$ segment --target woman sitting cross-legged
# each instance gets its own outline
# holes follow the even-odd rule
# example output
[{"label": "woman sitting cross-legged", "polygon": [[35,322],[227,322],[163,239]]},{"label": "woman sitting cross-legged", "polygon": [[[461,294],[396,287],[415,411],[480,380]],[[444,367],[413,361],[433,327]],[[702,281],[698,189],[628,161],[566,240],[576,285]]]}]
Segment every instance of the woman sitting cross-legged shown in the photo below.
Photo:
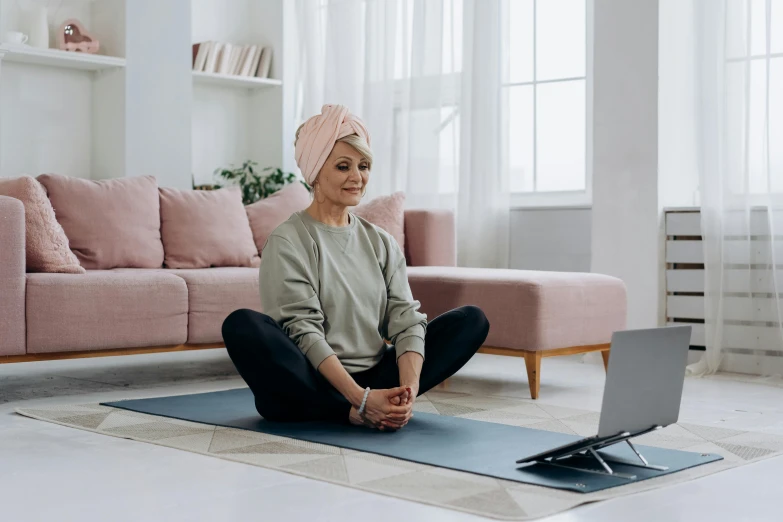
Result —
[{"label": "woman sitting cross-legged", "polygon": [[253,392],[258,413],[269,421],[335,420],[386,430],[401,429],[410,419],[415,398],[447,379],[464,366],[486,339],[490,326],[483,312],[475,306],[463,306],[449,311],[430,321],[418,311],[420,303],[413,299],[407,278],[405,257],[399,244],[389,233],[347,211],[360,202],[369,180],[372,161],[369,135],[362,122],[340,105],[325,105],[321,114],[308,119],[297,131],[296,160],[308,184],[313,187],[314,200],[308,208],[293,214],[271,234],[263,249],[260,271],[260,292],[264,314],[247,309],[235,310],[224,322],[222,332],[226,348],[239,373]]}]

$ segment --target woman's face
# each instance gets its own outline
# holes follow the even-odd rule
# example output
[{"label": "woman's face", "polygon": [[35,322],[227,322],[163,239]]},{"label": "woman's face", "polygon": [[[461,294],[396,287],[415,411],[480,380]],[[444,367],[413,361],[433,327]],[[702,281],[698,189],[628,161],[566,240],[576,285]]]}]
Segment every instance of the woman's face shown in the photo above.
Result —
[{"label": "woman's face", "polygon": [[317,178],[315,196],[320,202],[324,197],[336,205],[349,207],[359,205],[362,195],[369,178],[369,162],[355,149],[347,143],[338,141],[321,169]]}]

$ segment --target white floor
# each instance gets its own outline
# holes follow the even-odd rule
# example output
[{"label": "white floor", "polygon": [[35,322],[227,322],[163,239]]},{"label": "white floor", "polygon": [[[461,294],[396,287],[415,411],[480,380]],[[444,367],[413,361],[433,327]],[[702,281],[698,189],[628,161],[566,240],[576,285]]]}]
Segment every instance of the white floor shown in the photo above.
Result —
[{"label": "white floor", "polygon": [[[488,519],[386,497],[260,468],[152,445],[100,435],[25,418],[13,413],[14,407],[59,403],[90,402],[225,389],[243,386],[223,349],[193,352],[0,365],[0,518],[3,522],[60,521],[282,521],[400,522],[475,521]],[[783,456],[665,489],[586,506],[549,518],[547,522],[584,521],[781,520],[783,508]],[[783,434],[783,387],[723,377],[687,380],[680,420]],[[603,384],[603,369],[597,362],[585,363],[579,358],[557,358],[544,361],[541,402],[599,410]],[[529,398],[522,359],[478,354],[449,384],[450,390]]]}]

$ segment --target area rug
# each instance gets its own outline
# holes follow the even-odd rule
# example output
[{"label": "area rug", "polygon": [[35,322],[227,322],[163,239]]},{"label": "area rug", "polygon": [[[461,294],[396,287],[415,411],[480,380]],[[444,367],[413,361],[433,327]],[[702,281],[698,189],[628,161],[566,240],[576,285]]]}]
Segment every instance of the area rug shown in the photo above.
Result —
[{"label": "area rug", "polygon": [[[113,436],[146,442],[282,471],[376,493],[503,520],[528,520],[554,514],[584,503],[598,501],[678,483],[779,454],[783,449],[783,436],[682,423],[638,438],[638,443],[648,446],[720,454],[724,460],[600,492],[587,494],[557,490],[436,467],[383,456],[241,429],[221,427],[151,415],[95,404],[83,404],[36,408],[17,408],[17,413],[33,418]],[[416,411],[499,423],[583,436],[595,434],[599,413],[550,405],[536,401],[494,396],[482,396],[438,390],[417,399]]]},{"label": "area rug", "polygon": [[260,417],[255,407],[255,398],[249,387],[229,390],[100,403],[105,406],[210,425],[240,429],[395,458],[407,461],[506,480],[584,493],[591,493],[669,474],[722,459],[718,454],[638,445],[639,451],[651,462],[665,469],[643,468],[632,464],[641,463],[628,444],[616,444],[600,451],[604,458],[612,459],[611,465],[616,474],[595,473],[600,464],[592,457],[577,457],[567,460],[573,467],[545,464],[517,465],[516,461],[580,440],[577,435],[419,411],[404,429],[396,432],[382,432],[354,427],[348,423],[326,422],[271,422]]}]

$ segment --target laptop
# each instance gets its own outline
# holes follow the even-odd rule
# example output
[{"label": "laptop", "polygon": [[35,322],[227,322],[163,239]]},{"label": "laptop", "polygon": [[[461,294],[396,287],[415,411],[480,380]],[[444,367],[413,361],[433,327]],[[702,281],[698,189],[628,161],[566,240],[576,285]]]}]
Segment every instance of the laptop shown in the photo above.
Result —
[{"label": "laptop", "polygon": [[590,448],[597,449],[677,422],[679,413],[691,334],[691,325],[614,332],[612,338],[601,412],[597,435],[583,439],[534,455],[518,460],[518,464],[541,461],[547,458],[561,458]]}]

